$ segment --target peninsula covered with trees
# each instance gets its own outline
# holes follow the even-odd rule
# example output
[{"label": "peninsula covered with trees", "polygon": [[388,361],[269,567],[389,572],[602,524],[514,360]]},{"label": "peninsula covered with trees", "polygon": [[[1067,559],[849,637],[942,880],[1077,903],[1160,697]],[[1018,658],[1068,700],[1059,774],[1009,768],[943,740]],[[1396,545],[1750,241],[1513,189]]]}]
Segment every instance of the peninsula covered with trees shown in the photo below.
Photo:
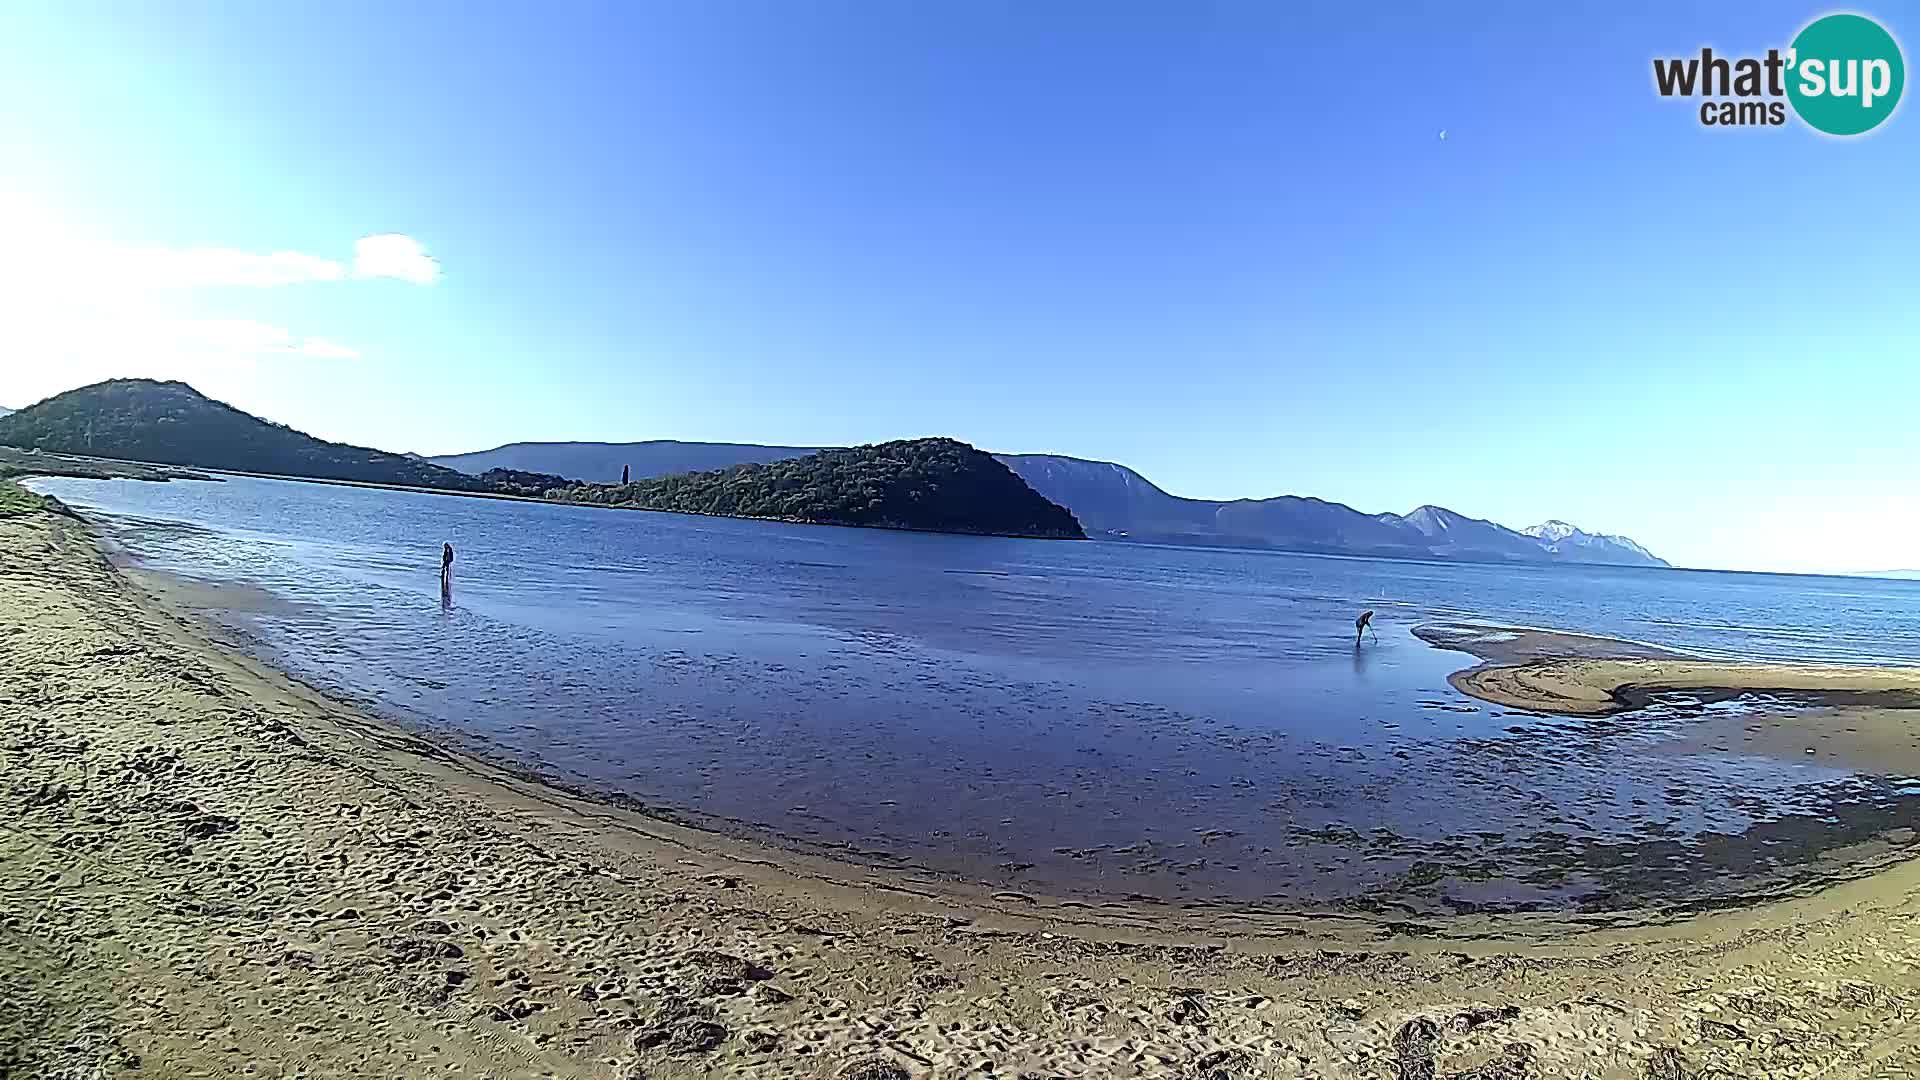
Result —
[{"label": "peninsula covered with trees", "polygon": [[1079,524],[1069,511],[1037,494],[1026,482],[993,456],[954,439],[925,438],[830,450],[766,464],[746,464],[722,470],[656,477],[619,485],[576,485],[556,494],[571,500],[616,506],[821,524],[1050,538],[1085,538]]}]

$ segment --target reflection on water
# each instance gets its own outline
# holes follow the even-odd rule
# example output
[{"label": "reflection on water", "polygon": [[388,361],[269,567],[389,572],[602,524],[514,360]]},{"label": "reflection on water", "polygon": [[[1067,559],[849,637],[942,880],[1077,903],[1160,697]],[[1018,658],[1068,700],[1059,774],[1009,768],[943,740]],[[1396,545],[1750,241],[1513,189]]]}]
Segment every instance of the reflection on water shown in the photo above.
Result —
[{"label": "reflection on water", "polygon": [[[1457,695],[1444,677],[1466,659],[1424,646],[1407,628],[1429,617],[1569,627],[1717,655],[1887,660],[1920,658],[1910,612],[1917,584],[1616,569],[1467,566],[1108,544],[1020,541],[803,527],[234,479],[220,484],[39,481],[34,486],[104,518],[116,540],[152,569],[265,588],[287,604],[219,615],[262,656],[416,726],[477,743],[557,777],[792,843],[989,879],[1017,889],[1419,909],[1628,904],[1655,895],[1732,889],[1747,868],[1787,867],[1826,843],[1910,822],[1913,788],[1821,762],[1669,747],[1695,716],[1680,706],[1608,723],[1555,720],[1483,706]],[[459,550],[460,581],[439,591],[441,543]],[[1378,635],[1354,647],[1354,615],[1373,607]]]}]

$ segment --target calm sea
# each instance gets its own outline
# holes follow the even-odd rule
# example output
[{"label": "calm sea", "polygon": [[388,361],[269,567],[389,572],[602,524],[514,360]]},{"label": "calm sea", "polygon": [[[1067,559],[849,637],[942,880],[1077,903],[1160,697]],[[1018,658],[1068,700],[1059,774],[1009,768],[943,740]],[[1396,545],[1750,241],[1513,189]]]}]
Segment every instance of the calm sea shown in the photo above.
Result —
[{"label": "calm sea", "polygon": [[[1820,847],[1920,821],[1914,783],[1798,760],[1675,747],[1686,731],[1747,706],[1669,707],[1627,721],[1579,722],[1511,713],[1463,698],[1445,680],[1470,658],[1429,648],[1408,629],[1429,618],[1559,628],[1667,645],[1704,656],[1920,663],[1920,582],[1588,567],[1483,566],[1099,543],[1024,541],[796,526],[234,478],[221,483],[40,480],[31,485],[84,511],[135,562],[172,575],[263,589],[274,601],[209,613],[247,648],[308,681],[400,720],[581,787],[622,793],[718,827],[885,865],[930,869],[1034,891],[1425,911],[1493,907],[1602,907],[1740,891],[1748,869],[1775,870]],[[458,549],[453,598],[443,602],[437,573],[442,542]],[[1374,607],[1379,640],[1354,648],[1353,616]]]}]

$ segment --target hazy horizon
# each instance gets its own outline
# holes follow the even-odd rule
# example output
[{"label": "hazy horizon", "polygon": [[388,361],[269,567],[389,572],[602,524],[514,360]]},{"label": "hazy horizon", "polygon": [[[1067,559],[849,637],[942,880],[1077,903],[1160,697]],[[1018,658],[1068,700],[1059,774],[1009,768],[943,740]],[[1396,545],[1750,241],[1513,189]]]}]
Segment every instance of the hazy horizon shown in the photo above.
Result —
[{"label": "hazy horizon", "polygon": [[826,447],[937,433],[1001,452],[1048,452],[1127,465],[1172,494],[1210,500],[1299,494],[1398,513],[1427,502],[1519,528],[1551,518],[1632,538],[1679,565],[1850,573],[1915,565],[1920,499],[1904,478],[1920,455],[1911,310],[1920,227],[1903,211],[1918,129],[1909,115],[1855,140],[1824,137],[1802,126],[1721,132],[1653,89],[1649,60],[1699,51],[1764,52],[1828,9],[1771,2],[1716,10],[1649,5],[1608,10],[1375,8],[1365,21],[1336,5],[1163,7],[831,4],[802,11],[736,4],[475,12],[449,7],[149,11],[22,7],[0,12],[0,92],[36,105],[0,116],[0,352],[0,401],[14,408],[105,377],[179,377],[216,399],[326,439],[435,456],[525,441],[720,441]]}]

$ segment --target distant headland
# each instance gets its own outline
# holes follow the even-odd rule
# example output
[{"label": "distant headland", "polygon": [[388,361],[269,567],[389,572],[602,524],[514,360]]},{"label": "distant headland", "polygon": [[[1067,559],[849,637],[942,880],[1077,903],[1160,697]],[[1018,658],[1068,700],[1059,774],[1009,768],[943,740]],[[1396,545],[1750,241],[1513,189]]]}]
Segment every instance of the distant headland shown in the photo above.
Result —
[{"label": "distant headland", "polygon": [[955,440],[937,438],[899,441],[815,453],[766,465],[751,464],[618,484],[587,483],[563,475],[495,466],[472,475],[419,457],[324,441],[209,398],[184,383],[131,379],[102,382],[66,392],[0,418],[0,445],[29,451],[292,478],[413,488],[456,494],[508,496],[569,503],[846,526],[1039,538],[1085,539],[1073,514],[1044,498],[998,459]]}]

